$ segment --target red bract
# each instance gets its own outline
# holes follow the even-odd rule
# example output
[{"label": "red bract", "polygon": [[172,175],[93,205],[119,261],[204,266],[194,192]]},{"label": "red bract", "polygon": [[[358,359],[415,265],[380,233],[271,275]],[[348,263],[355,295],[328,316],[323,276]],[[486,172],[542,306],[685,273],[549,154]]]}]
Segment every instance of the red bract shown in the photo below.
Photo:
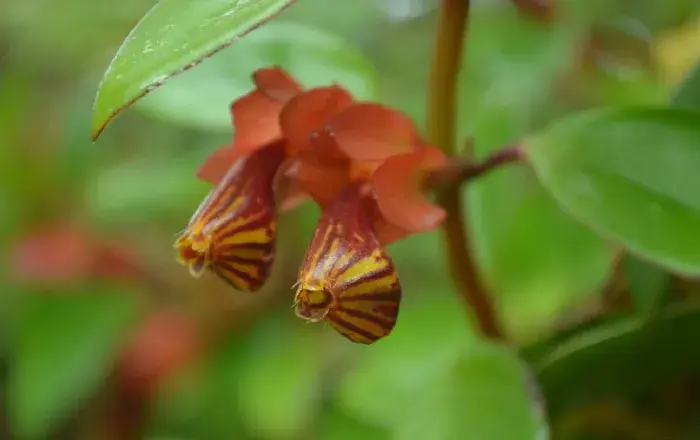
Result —
[{"label": "red bract", "polygon": [[116,369],[117,376],[121,382],[120,384],[130,395],[146,395],[151,392],[171,374],[196,357],[202,345],[197,327],[192,319],[174,312],[166,311],[160,311],[146,318],[120,357]]},{"label": "red bract", "polygon": [[[276,211],[292,208],[308,195],[323,208],[324,218],[318,227],[326,230],[331,223],[335,240],[350,250],[359,243],[365,243],[355,256],[362,259],[384,252],[382,247],[408,235],[436,228],[445,216],[444,211],[424,198],[425,177],[432,171],[444,166],[446,158],[441,151],[425,143],[410,119],[399,111],[377,103],[355,101],[348,91],[338,85],[302,90],[296,81],[279,68],[273,67],[256,71],[252,77],[257,88],[232,104],[231,110],[235,133],[232,144],[215,151],[198,170],[198,177],[216,185],[195,214],[176,244],[182,262],[188,265],[193,275],[199,276],[206,267],[221,276],[239,290],[256,291],[267,279],[274,255]],[[313,241],[304,271],[314,271],[309,265],[325,261],[316,246],[324,240]],[[298,313],[304,317],[305,297],[302,289],[297,294]],[[373,338],[345,335],[356,341],[371,342],[386,334],[376,331]],[[334,316],[332,307],[323,315],[329,319]],[[401,291],[397,288],[396,307]],[[313,273],[323,274],[324,267]]]},{"label": "red bract", "polygon": [[36,228],[16,243],[9,252],[11,275],[14,281],[25,283],[66,285],[84,282],[91,278],[103,278],[122,279],[138,277],[140,264],[134,251],[124,244],[99,240],[78,225],[61,223]]}]

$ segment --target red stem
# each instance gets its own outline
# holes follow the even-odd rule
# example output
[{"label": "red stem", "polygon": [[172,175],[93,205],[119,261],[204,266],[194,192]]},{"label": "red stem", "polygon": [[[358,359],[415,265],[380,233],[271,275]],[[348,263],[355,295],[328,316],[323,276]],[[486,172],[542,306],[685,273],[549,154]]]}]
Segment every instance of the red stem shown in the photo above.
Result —
[{"label": "red stem", "polygon": [[[430,78],[427,127],[429,140],[448,154],[453,154],[455,147],[456,106],[457,86],[468,19],[470,4],[469,0],[443,0],[438,19],[435,52]],[[471,244],[462,213],[462,197],[459,184],[454,182],[438,194],[438,199],[448,214],[444,224],[445,241],[452,276],[470,312],[474,314],[480,330],[485,336],[495,339],[503,339],[503,333],[486,287],[480,278],[479,273],[470,251]]]}]

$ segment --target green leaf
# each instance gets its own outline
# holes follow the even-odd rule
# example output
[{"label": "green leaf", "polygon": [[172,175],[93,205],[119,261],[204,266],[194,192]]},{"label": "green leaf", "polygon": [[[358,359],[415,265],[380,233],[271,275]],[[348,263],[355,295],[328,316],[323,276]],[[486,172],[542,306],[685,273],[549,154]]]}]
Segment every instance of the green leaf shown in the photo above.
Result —
[{"label": "green leaf", "polygon": [[245,438],[240,414],[237,393],[240,360],[242,351],[241,334],[235,332],[208,351],[207,356],[167,380],[160,389],[149,431],[152,435],[160,438],[187,439],[234,439]]},{"label": "green leaf", "polygon": [[672,271],[690,275],[700,275],[700,194],[697,190],[700,185],[700,116],[692,111],[653,109],[605,109],[586,112],[558,121],[538,135],[532,137],[524,143],[524,150],[540,180],[568,213],[602,236],[624,245],[631,253],[655,262]]},{"label": "green leaf", "polygon": [[[549,194],[538,184],[531,184],[528,177],[521,181],[521,190],[530,189],[511,199],[509,220],[500,235],[492,237],[492,253],[488,270],[489,281],[501,299],[501,308],[510,332],[517,340],[522,341],[537,337],[552,328],[561,312],[584,300],[597,290],[609,272],[615,257],[616,250],[561,210]],[[525,174],[523,169],[512,169],[502,174],[503,182],[513,183]],[[492,208],[497,202],[483,201]],[[499,194],[506,194],[503,188],[497,188]]]},{"label": "green leaf", "polygon": [[110,294],[97,292],[88,295],[54,296],[34,296],[27,300],[20,317],[17,337],[14,343],[8,382],[7,399],[12,430],[19,439],[47,439],[53,427],[78,409],[108,375],[113,362],[123,342],[125,332],[136,316],[136,309],[132,298],[122,293]]},{"label": "green leaf", "polygon": [[395,440],[416,440],[428,438],[438,440],[455,440],[467,438],[486,439],[536,440],[549,438],[549,433],[540,402],[534,400],[540,396],[533,394],[531,378],[520,361],[509,351],[501,347],[481,343],[470,347],[468,353],[459,359],[447,373],[434,377],[424,385],[420,397],[405,404],[404,420],[395,427]]},{"label": "green leaf", "polygon": [[697,343],[697,335],[700,330],[700,310],[697,306],[677,305],[664,309],[654,321],[646,322],[635,315],[613,320],[576,333],[554,344],[545,342],[528,349],[525,356],[532,364],[546,398],[552,420],[572,407],[613,395],[637,395],[641,392],[654,390],[670,382],[677,383],[687,377],[692,377],[700,368],[700,350]]},{"label": "green leaf", "polygon": [[670,282],[670,278],[667,273],[661,270],[657,267],[647,262],[628,255],[624,260],[628,289],[634,304],[640,313],[647,315],[651,314],[661,305],[668,290]]},{"label": "green leaf", "polygon": [[700,110],[700,64],[697,64],[686,76],[684,80],[675,92],[673,100],[673,107]]},{"label": "green leaf", "polygon": [[323,327],[301,325],[295,317],[287,315],[285,317],[273,316],[256,329],[246,342],[246,346],[238,358],[238,383],[236,392],[240,406],[240,415],[244,425],[256,438],[285,440],[289,439],[306,438],[322,405],[321,394],[323,353],[319,330]]},{"label": "green leaf", "polygon": [[[343,377],[337,396],[337,405],[350,417],[362,423],[389,429],[397,440],[422,439],[449,440],[467,438],[484,438],[540,439],[535,433],[545,429],[541,410],[534,405],[525,386],[526,378],[522,364],[508,350],[481,342],[466,321],[462,306],[453,294],[437,295],[431,290],[430,295],[402,304],[400,321],[391,336],[370,347],[363,348],[351,371]],[[505,417],[510,424],[501,423]]]},{"label": "green leaf", "polygon": [[[632,256],[627,256],[625,269],[630,293],[637,309],[644,314],[652,313],[656,307],[660,305],[667,294],[670,281],[670,275],[660,268]],[[675,108],[700,109],[700,64],[697,64],[689,73],[673,95],[671,101],[671,106]]]},{"label": "green leaf", "polygon": [[137,104],[135,108],[149,115],[180,124],[203,129],[218,130],[228,133],[232,130],[229,106],[234,99],[247,93],[252,89],[251,72],[260,68],[275,65],[280,66],[307,87],[328,85],[335,82],[342,85],[354,94],[357,99],[370,100],[376,98],[376,77],[372,65],[361,52],[335,35],[309,26],[297,23],[273,21],[211,59],[173,79],[167,86],[155,91]]},{"label": "green leaf", "polygon": [[93,138],[97,138],[109,122],[122,110],[149,92],[163,84],[171,77],[193,66],[241,37],[291,4],[294,0],[225,0],[211,1],[189,0],[161,0],[143,17],[127,37],[105,73],[95,101],[92,126]]},{"label": "green leaf", "polygon": [[429,295],[417,298],[407,293],[401,307],[400,319],[390,336],[363,350],[352,371],[344,376],[337,394],[340,406],[351,415],[363,421],[381,426],[393,426],[405,419],[405,412],[415,401],[415,396],[421,395],[429,381],[447,371],[472,342],[476,341],[476,336],[465,317],[463,306],[452,292],[442,292],[431,290]]}]

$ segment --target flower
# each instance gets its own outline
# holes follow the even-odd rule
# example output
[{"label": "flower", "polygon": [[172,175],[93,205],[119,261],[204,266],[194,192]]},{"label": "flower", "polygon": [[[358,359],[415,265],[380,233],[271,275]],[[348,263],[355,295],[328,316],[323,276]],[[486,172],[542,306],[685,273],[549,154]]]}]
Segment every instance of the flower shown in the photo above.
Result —
[{"label": "flower", "polygon": [[369,186],[365,183],[359,182],[348,185],[324,211],[314,234],[302,266],[294,302],[296,315],[311,322],[325,320],[337,331],[352,341],[366,344],[371,343],[389,334],[397,319],[401,290],[397,272],[389,256],[380,244],[374,230],[374,217],[376,207]]},{"label": "flower", "polygon": [[197,278],[208,268],[237,289],[245,291],[254,291],[260,288],[268,278],[275,251],[275,235],[276,225],[273,180],[278,168],[284,159],[284,142],[276,141],[262,149],[236,160],[195,212],[185,231],[176,241],[175,246],[179,251],[179,260],[188,266],[191,274]]},{"label": "flower", "polygon": [[270,68],[257,71],[252,75],[257,88],[231,104],[232,119],[236,134],[231,145],[216,149],[198,170],[197,176],[216,185],[196,211],[174,246],[178,251],[178,260],[189,267],[190,273],[196,277],[201,276],[205,269],[210,269],[239,291],[257,291],[268,279],[275,252],[276,208],[279,193],[285,191],[274,181],[278,170],[287,156],[287,142],[282,138],[278,120],[280,111],[286,102],[301,90],[300,86],[281,69]]},{"label": "flower", "polygon": [[[385,128],[402,126],[380,124],[383,107],[371,107],[364,115],[372,115],[373,124],[361,125],[362,120],[346,121],[341,130],[329,122],[315,139],[324,139],[296,160],[298,165],[293,174],[322,207],[323,211],[300,270],[294,301],[296,315],[310,322],[326,321],[338,332],[353,342],[369,344],[389,335],[396,324],[401,297],[401,287],[396,269],[384,246],[411,234],[436,228],[445,217],[444,210],[426,200],[423,195],[428,172],[444,168],[447,159],[441,151],[423,143],[409,124],[394,132]],[[336,185],[315,185],[304,177],[314,166],[326,171],[325,181],[336,180]],[[323,168],[323,160],[311,161],[315,157],[331,157]],[[314,147],[334,154],[312,154]],[[397,113],[387,113],[401,123]],[[314,175],[317,179],[322,173],[318,171]]]},{"label": "flower", "polygon": [[116,377],[120,382],[125,392],[135,397],[152,393],[156,387],[184,365],[197,359],[204,344],[200,330],[192,318],[179,313],[173,310],[158,310],[147,316],[139,326],[117,361],[116,368]]},{"label": "flower", "polygon": [[98,237],[83,225],[65,221],[58,221],[34,226],[10,246],[10,277],[16,282],[28,284],[62,286],[69,286],[87,282],[92,279],[113,279],[126,280],[140,278],[143,268],[137,253],[128,245],[128,241]]},{"label": "flower", "polygon": [[441,151],[423,141],[411,119],[397,110],[377,103],[357,101],[342,86],[334,85],[303,90],[296,81],[277,66],[256,71],[252,76],[256,89],[232,103],[231,111],[235,134],[232,144],[216,150],[199,169],[197,177],[216,185],[198,209],[175,244],[181,260],[195,277],[210,269],[238,290],[255,291],[267,281],[274,256],[277,211],[293,208],[309,197],[322,207],[323,212],[301,270],[295,300],[296,315],[311,321],[326,320],[343,335],[356,342],[370,343],[389,334],[396,320],[401,291],[395,267],[383,247],[410,234],[437,228],[445,217],[444,210],[426,200],[424,194],[428,174],[445,166],[448,160]]}]

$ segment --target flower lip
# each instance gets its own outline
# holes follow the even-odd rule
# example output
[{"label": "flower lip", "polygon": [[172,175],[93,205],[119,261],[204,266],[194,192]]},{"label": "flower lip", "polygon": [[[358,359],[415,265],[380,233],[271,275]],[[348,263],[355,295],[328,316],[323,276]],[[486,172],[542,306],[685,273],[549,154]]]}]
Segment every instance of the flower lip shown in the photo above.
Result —
[{"label": "flower lip", "polygon": [[176,242],[174,246],[178,251],[178,261],[182,264],[188,267],[190,273],[194,278],[199,278],[209,264],[209,255],[210,241],[201,234],[191,234],[186,231]]},{"label": "flower lip", "polygon": [[322,288],[300,285],[295,295],[294,306],[297,316],[310,322],[318,322],[325,318],[333,304],[333,297],[331,293]]},{"label": "flower lip", "polygon": [[298,277],[299,285],[295,299],[295,311],[298,316],[310,322],[324,321],[346,338],[357,343],[370,344],[390,334],[396,322],[401,295],[401,288],[397,272],[390,257],[382,247],[373,230],[373,220],[376,208],[368,182],[353,182],[345,187],[337,198],[323,208],[323,213],[314,233]]},{"label": "flower lip", "polygon": [[207,254],[210,247],[210,241],[204,234],[200,233],[190,234],[191,245],[191,249],[196,252],[200,254]]},{"label": "flower lip", "polygon": [[285,158],[284,141],[275,141],[244,157],[240,157],[232,164],[196,210],[184,232],[174,245],[179,251],[178,260],[188,267],[193,277],[199,277],[205,269],[209,269],[237,290],[253,292],[261,288],[270,275],[275,253],[276,229],[275,206],[276,202],[275,177]]}]

